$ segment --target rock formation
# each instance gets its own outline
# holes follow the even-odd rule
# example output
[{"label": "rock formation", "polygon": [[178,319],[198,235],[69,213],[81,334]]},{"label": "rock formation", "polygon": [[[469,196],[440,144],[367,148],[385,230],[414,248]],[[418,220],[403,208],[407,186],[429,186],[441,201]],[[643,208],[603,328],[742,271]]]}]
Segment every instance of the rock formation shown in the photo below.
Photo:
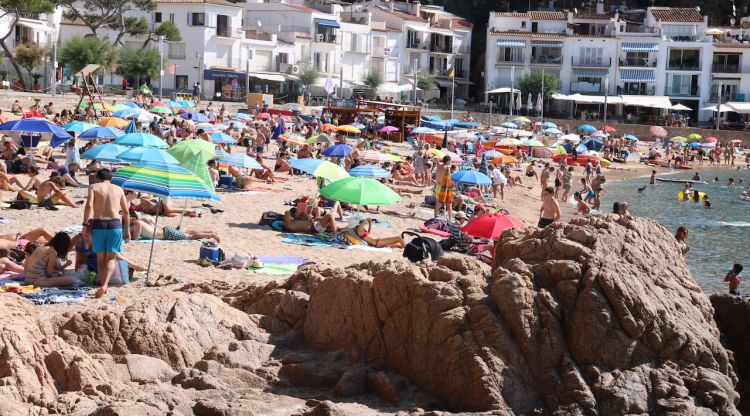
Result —
[{"label": "rock formation", "polygon": [[750,413],[750,318],[750,299],[724,294],[713,294],[710,299],[715,311],[714,318],[722,334],[722,341],[727,348],[733,352],[734,368],[739,379],[736,389],[741,396],[741,400],[738,407],[741,413],[746,415]]},{"label": "rock formation", "polygon": [[383,412],[424,414],[425,410],[503,414],[737,414],[736,378],[712,318],[713,308],[686,271],[685,263],[671,236],[654,221],[607,216],[506,233],[495,248],[496,258],[492,268],[463,255],[448,254],[434,263],[370,262],[341,269],[306,265],[290,278],[261,286],[191,285],[178,292],[116,310],[110,308],[66,314],[42,322],[33,306],[13,295],[0,295],[4,314],[0,319],[0,374],[1,414],[26,414],[30,411],[87,415],[246,415],[274,411],[302,415],[365,415]]}]

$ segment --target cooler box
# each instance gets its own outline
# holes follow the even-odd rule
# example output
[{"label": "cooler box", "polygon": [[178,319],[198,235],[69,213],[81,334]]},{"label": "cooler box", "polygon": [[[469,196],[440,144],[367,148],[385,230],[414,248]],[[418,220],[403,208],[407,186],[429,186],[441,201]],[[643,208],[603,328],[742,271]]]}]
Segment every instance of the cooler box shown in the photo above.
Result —
[{"label": "cooler box", "polygon": [[225,186],[229,187],[233,187],[234,185],[234,180],[232,176],[230,175],[221,175],[219,179],[219,186],[221,187]]},{"label": "cooler box", "polygon": [[203,246],[200,248],[199,259],[208,259],[213,262],[218,262],[220,258],[220,247],[207,247]]}]

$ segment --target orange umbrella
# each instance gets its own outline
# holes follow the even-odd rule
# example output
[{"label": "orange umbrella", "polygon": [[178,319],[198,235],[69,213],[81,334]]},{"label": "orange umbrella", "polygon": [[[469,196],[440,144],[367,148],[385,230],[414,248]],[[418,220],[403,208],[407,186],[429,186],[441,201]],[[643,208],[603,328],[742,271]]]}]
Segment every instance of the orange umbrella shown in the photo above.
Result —
[{"label": "orange umbrella", "polygon": [[325,132],[329,132],[334,131],[336,130],[336,126],[332,124],[327,124],[327,123],[321,125],[321,130]]},{"label": "orange umbrella", "polygon": [[121,118],[115,117],[105,117],[100,119],[100,126],[106,126],[119,128],[121,129],[126,127],[130,124],[128,121]]},{"label": "orange umbrella", "polygon": [[518,161],[515,157],[506,155],[502,155],[504,156],[497,157],[492,159],[492,163],[496,165],[501,164],[513,164],[518,163]]}]

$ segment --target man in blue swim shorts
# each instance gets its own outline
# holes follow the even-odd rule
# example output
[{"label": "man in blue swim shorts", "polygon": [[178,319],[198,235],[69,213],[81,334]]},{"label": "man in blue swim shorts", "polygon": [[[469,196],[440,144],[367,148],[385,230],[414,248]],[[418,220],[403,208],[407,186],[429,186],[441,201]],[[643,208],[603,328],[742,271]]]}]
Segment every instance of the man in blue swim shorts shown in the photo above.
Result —
[{"label": "man in blue swim shorts", "polygon": [[123,189],[111,184],[112,172],[108,169],[100,169],[96,175],[98,182],[89,186],[87,201],[85,206],[83,222],[84,228],[91,224],[92,251],[97,257],[97,272],[101,286],[95,297],[100,298],[107,292],[108,284],[114,273],[116,265],[116,254],[122,251],[123,241],[128,242],[130,238],[129,228],[122,225],[129,224],[129,217],[128,204]]}]

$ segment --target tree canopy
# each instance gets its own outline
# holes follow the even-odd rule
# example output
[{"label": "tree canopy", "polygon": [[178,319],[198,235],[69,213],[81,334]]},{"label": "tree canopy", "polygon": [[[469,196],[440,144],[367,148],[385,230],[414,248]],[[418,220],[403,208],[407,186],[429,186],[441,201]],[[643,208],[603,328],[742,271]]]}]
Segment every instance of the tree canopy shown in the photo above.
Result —
[{"label": "tree canopy", "polygon": [[524,98],[530,93],[534,99],[542,92],[542,85],[544,85],[544,100],[548,100],[552,95],[558,92],[559,81],[556,75],[551,73],[544,73],[543,78],[541,72],[536,71],[525,74],[520,78],[518,87],[521,91]]},{"label": "tree canopy", "polygon": [[371,99],[376,95],[376,90],[384,83],[384,78],[382,72],[378,70],[373,68],[368,71],[365,75],[363,79],[363,84],[370,89]]},{"label": "tree canopy", "polygon": [[4,33],[0,32],[0,47],[8,58],[16,73],[19,82],[25,87],[27,86],[22,73],[18,62],[10,50],[6,43],[7,38],[11,36],[15,31],[15,27],[21,15],[31,13],[48,13],[54,10],[55,2],[48,0],[0,0],[0,18],[4,18],[8,16],[12,16],[12,22],[6,26],[8,31]]},{"label": "tree canopy", "polygon": [[26,70],[31,78],[33,78],[32,72],[34,68],[41,65],[44,57],[47,55],[47,51],[30,42],[29,42],[16,46],[14,56],[18,64]]},{"label": "tree canopy", "polygon": [[59,53],[59,59],[75,73],[79,71],[89,64],[99,64],[107,67],[111,65],[116,61],[117,57],[116,51],[109,42],[92,36],[76,37],[70,39],[61,49]]},{"label": "tree canopy", "polygon": [[[140,19],[124,16],[130,11],[136,10],[142,12],[152,11],[156,8],[156,4],[155,0],[62,0],[60,4],[68,6],[64,16],[70,19],[79,19],[91,30],[92,34],[97,35],[98,30],[104,28],[109,28],[120,33],[116,42],[121,38],[123,33],[128,33],[145,34],[148,29],[148,25],[146,21],[146,31],[143,31],[143,27]],[[30,0],[33,1],[42,1],[40,0]]]},{"label": "tree canopy", "polygon": [[120,53],[119,65],[116,72],[126,78],[134,78],[139,86],[141,80],[149,77],[154,78],[159,75],[160,58],[159,51],[152,49],[123,48]]}]

